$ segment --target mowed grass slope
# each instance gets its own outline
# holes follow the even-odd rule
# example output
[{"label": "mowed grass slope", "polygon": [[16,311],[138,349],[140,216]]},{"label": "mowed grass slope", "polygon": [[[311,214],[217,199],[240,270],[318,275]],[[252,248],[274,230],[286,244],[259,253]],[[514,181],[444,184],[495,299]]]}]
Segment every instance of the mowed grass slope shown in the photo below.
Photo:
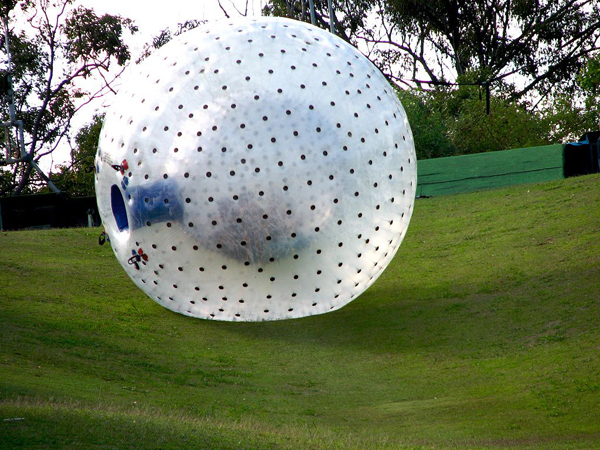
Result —
[{"label": "mowed grass slope", "polygon": [[186,318],[163,309],[138,290],[122,271],[108,246],[97,246],[98,229],[35,231],[0,233],[0,448],[139,449],[393,448],[404,449],[591,449],[600,448],[600,176],[584,177],[463,195],[417,200],[411,227],[394,261],[370,290],[338,312],[291,321],[252,323],[223,323]]}]

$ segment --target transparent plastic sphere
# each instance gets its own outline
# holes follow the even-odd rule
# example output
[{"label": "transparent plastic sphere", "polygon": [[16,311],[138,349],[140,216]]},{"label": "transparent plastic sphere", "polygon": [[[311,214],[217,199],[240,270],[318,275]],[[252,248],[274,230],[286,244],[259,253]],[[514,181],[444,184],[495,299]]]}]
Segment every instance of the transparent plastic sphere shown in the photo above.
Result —
[{"label": "transparent plastic sphere", "polygon": [[305,23],[275,17],[208,24],[179,36],[133,68],[106,117],[96,160],[96,188],[99,210],[116,257],[135,284],[162,306],[185,315],[206,319],[252,321],[296,318],[339,309],[365,291],[379,276],[395,254],[406,232],[413,208],[416,185],[416,161],[412,134],[403,108],[385,77],[358,51],[334,35]]}]

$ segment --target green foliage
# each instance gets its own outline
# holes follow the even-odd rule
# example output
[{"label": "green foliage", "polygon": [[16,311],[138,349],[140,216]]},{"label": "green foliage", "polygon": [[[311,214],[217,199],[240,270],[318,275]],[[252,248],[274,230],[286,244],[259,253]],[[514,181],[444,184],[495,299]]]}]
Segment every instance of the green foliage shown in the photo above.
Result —
[{"label": "green foliage", "polygon": [[91,122],[86,125],[79,130],[75,138],[76,147],[72,153],[71,164],[67,166],[58,166],[58,173],[53,174],[53,182],[61,191],[76,197],[85,196],[95,196],[94,179],[94,163],[104,116],[102,115],[95,115]]},{"label": "green foliage", "polygon": [[577,81],[582,90],[581,94],[576,96],[565,93],[559,93],[547,99],[543,106],[544,119],[552,140],[556,142],[575,142],[587,132],[600,130],[600,89],[600,57],[590,58],[577,77]]},{"label": "green foliage", "polygon": [[99,17],[90,9],[80,6],[71,13],[62,28],[67,39],[66,52],[69,63],[75,63],[81,60],[88,64],[93,61],[103,60],[108,62],[112,58],[116,59],[117,64],[122,66],[130,59],[129,51],[122,41],[123,28],[129,29],[132,34],[136,32],[137,28],[130,19],[124,19],[118,16],[104,15]]},{"label": "green foliage", "polygon": [[592,94],[592,95],[598,93],[598,89],[600,85],[600,56],[589,59],[586,65],[582,70],[578,78],[578,81],[581,87],[586,91]]},{"label": "green foliage", "polygon": [[[486,114],[485,103],[475,95],[471,95],[461,101],[456,113],[448,124],[449,133],[460,154],[477,153],[541,145],[550,143],[545,136],[546,130],[543,123],[536,114],[528,112],[526,108],[516,103],[510,102],[497,97],[490,98],[490,114]],[[476,91],[473,87],[467,90]]]},{"label": "green foliage", "polygon": [[405,108],[413,132],[418,159],[495,151],[547,144],[551,142],[548,130],[548,123],[537,114],[529,112],[526,106],[495,96],[490,96],[490,111],[487,115],[485,92],[474,86],[463,86],[454,89],[444,88],[428,91],[399,91],[399,97]]},{"label": "green foliage", "polygon": [[600,271],[600,176],[594,175],[492,191],[417,200],[409,231],[393,262],[368,291],[337,312],[295,320],[257,323],[229,323],[198,320],[171,313],[150,300],[128,279],[108,246],[97,246],[98,229],[36,231],[0,233],[0,289],[0,446],[5,448],[234,449],[449,449],[584,450],[600,448],[600,342],[598,286]]},{"label": "green foliage", "polygon": [[600,95],[591,95],[583,99],[577,98],[567,94],[558,95],[547,101],[544,111],[544,119],[550,134],[550,139],[555,142],[561,142],[565,143],[578,141],[581,136],[587,132],[600,130]]},{"label": "green foliage", "polygon": [[427,92],[409,91],[398,90],[398,95],[406,112],[411,128],[415,145],[417,159],[424,159],[449,156],[457,154],[458,150],[450,138],[445,117],[442,112],[443,110],[435,102]]}]

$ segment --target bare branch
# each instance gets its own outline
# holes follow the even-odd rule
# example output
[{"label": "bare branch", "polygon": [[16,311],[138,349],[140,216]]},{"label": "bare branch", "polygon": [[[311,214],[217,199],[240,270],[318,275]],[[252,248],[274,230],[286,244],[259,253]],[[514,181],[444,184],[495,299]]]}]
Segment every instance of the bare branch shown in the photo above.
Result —
[{"label": "bare branch", "polygon": [[228,13],[224,7],[223,6],[221,2],[221,0],[218,0],[218,4],[223,13],[224,13],[225,17],[229,19],[230,17]]}]

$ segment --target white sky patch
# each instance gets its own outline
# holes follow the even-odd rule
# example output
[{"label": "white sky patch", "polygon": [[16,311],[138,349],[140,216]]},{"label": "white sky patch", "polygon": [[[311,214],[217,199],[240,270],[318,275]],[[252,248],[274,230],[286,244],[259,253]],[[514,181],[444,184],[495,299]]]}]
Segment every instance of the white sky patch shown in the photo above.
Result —
[{"label": "white sky patch", "polygon": [[[168,27],[174,30],[178,24],[192,19],[209,21],[224,19],[225,15],[219,4],[219,0],[170,0],[166,3],[152,2],[141,0],[101,0],[97,1],[81,0],[77,3],[92,8],[98,14],[110,14],[117,15],[134,20],[140,31],[131,42],[133,55],[155,36]],[[262,0],[221,0],[221,4],[231,17],[239,16],[238,11],[243,12],[247,11],[247,16],[260,15],[262,8],[266,2]]]}]

